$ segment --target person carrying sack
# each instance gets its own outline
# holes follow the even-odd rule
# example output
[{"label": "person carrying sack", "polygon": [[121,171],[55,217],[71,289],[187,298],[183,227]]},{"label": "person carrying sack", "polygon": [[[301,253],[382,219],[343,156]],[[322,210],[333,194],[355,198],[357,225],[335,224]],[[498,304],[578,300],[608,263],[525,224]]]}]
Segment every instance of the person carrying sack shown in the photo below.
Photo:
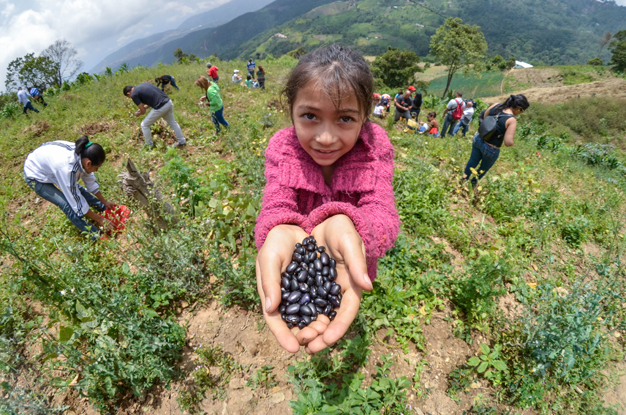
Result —
[{"label": "person carrying sack", "polygon": [[441,138],[444,138],[447,133],[452,134],[454,128],[461,118],[462,118],[464,109],[465,109],[465,104],[462,98],[462,92],[457,91],[455,99],[450,100],[444,112],[444,120],[443,127],[441,133]]},{"label": "person carrying sack", "polygon": [[517,125],[516,117],[523,113],[530,105],[527,99],[523,94],[512,95],[502,104],[492,104],[484,113],[484,119],[480,125],[478,132],[474,135],[472,150],[469,160],[465,168],[463,180],[470,178],[473,186],[488,172],[498,159],[500,152],[500,148],[503,143],[508,147],[514,146],[514,137]]}]

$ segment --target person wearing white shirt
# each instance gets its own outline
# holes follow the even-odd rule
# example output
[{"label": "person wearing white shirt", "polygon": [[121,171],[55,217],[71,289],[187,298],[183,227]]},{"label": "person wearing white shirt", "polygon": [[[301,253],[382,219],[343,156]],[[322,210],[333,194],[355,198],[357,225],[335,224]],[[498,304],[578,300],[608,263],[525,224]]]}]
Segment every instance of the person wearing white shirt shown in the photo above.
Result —
[{"label": "person wearing white shirt", "polygon": [[[106,157],[104,150],[99,144],[90,142],[86,136],[82,136],[74,143],[66,141],[56,141],[44,143],[28,155],[24,165],[24,175],[26,182],[35,192],[40,197],[58,206],[73,224],[82,232],[88,232],[94,241],[99,237],[99,229],[86,221],[85,217],[89,218],[101,228],[112,230],[112,224],[101,216],[90,210],[90,206],[101,212],[108,208],[112,209],[116,205],[106,200],[100,191],[94,174],[104,162]],[[86,188],[77,183],[81,178]]]},{"label": "person wearing white shirt", "polygon": [[443,127],[440,136],[441,138],[445,138],[445,135],[452,132],[462,116],[462,112],[455,120],[454,114],[457,107],[461,106],[461,110],[465,110],[465,103],[462,98],[462,92],[458,91],[455,98],[449,101],[443,114],[444,120]]},{"label": "person wearing white shirt", "polygon": [[239,70],[235,69],[231,79],[232,83],[239,83],[242,81],[242,77],[243,76],[239,75]]},{"label": "person wearing white shirt", "polygon": [[20,87],[18,89],[17,96],[18,100],[23,107],[23,113],[26,114],[28,110],[31,110],[37,112],[35,113],[40,113],[37,109],[33,107],[31,102],[30,102],[29,98],[32,99],[32,97],[29,93],[28,91],[24,90]]},{"label": "person wearing white shirt", "polygon": [[469,125],[472,120],[474,113],[475,109],[473,107],[473,102],[468,100],[466,103],[466,108],[463,113],[463,115],[461,119],[454,128],[453,133],[452,131],[451,136],[455,136],[455,134],[460,130],[458,129],[462,129],[462,134],[464,138],[469,128]]}]

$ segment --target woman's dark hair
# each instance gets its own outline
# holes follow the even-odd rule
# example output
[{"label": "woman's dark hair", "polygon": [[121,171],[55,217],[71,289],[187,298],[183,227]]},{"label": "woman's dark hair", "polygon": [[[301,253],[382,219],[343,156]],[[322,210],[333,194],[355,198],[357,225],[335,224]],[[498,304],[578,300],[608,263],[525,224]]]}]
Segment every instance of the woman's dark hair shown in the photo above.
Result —
[{"label": "woman's dark hair", "polygon": [[259,65],[258,67],[258,71],[262,72],[263,74],[264,72],[264,71],[263,67]]},{"label": "woman's dark hair", "polygon": [[131,92],[133,88],[133,86],[129,85],[128,85],[124,87],[123,91],[123,95],[126,96],[127,96],[127,94]]},{"label": "woman's dark hair", "polygon": [[436,112],[430,112],[427,114],[429,117],[436,118],[436,114],[437,116]]},{"label": "woman's dark hair", "polygon": [[359,109],[366,120],[372,110],[372,95],[374,91],[373,77],[368,64],[360,54],[350,49],[336,44],[322,47],[304,55],[291,73],[282,93],[286,98],[290,113],[293,113],[293,106],[299,91],[313,81],[318,88],[326,93],[338,109],[343,98],[354,94],[357,100]]},{"label": "woman's dark hair", "polygon": [[94,166],[99,166],[103,164],[106,158],[105,152],[101,145],[94,143],[90,143],[88,136],[81,136],[75,143],[75,153],[80,156],[81,159],[86,158],[90,160]]},{"label": "woman's dark hair", "polygon": [[530,105],[526,97],[522,94],[517,95],[511,95],[502,105],[502,109],[511,108],[519,108],[525,111]]},{"label": "woman's dark hair", "polygon": [[247,80],[251,80],[252,79],[251,75],[248,75],[247,78]]}]

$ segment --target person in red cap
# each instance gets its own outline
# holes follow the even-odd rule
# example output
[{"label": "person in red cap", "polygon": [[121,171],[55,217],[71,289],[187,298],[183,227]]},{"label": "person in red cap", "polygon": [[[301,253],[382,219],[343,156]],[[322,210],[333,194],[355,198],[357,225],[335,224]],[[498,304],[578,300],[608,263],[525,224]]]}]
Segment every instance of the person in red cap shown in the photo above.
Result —
[{"label": "person in red cap", "polygon": [[416,88],[413,86],[409,86],[408,89],[412,94],[415,93],[415,95],[412,99],[412,105],[410,109],[410,112],[413,119],[417,121],[421,110],[422,100],[422,96],[420,92],[417,92]]}]

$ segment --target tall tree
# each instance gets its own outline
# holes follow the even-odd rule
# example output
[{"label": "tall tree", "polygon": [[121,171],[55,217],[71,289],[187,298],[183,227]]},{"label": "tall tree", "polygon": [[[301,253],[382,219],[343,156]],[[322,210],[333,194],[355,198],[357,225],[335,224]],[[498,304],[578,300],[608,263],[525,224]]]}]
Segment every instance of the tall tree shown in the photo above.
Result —
[{"label": "tall tree", "polygon": [[432,37],[430,43],[431,53],[437,57],[443,65],[448,67],[447,85],[443,94],[445,98],[452,80],[457,71],[462,70],[464,76],[471,74],[480,74],[483,70],[486,57],[487,43],[480,27],[475,25],[463,24],[461,18],[453,18],[451,17],[446,19],[444,25],[440,26]]},{"label": "tall tree", "polygon": [[413,52],[392,47],[388,47],[388,50],[383,54],[377,57],[371,66],[374,77],[381,80],[387,86],[393,88],[402,88],[415,81],[415,73],[423,71],[418,65],[420,61],[419,57]]},{"label": "tall tree", "polygon": [[626,30],[622,30],[615,34],[612,40],[609,45],[609,49],[612,53],[612,57],[610,63],[616,71],[621,72],[626,71]]},{"label": "tall tree", "polygon": [[56,84],[56,79],[58,71],[58,65],[49,58],[43,56],[35,57],[33,53],[29,53],[23,57],[19,57],[10,62],[7,68],[7,73],[5,83],[6,91],[13,91],[17,90],[18,86],[30,87],[34,86],[41,90],[44,90],[49,87]]},{"label": "tall tree", "polygon": [[42,52],[41,55],[50,59],[57,64],[56,84],[59,86],[65,81],[70,79],[79,71],[83,64],[80,60],[76,59],[77,51],[66,39],[62,39],[56,41]]}]

